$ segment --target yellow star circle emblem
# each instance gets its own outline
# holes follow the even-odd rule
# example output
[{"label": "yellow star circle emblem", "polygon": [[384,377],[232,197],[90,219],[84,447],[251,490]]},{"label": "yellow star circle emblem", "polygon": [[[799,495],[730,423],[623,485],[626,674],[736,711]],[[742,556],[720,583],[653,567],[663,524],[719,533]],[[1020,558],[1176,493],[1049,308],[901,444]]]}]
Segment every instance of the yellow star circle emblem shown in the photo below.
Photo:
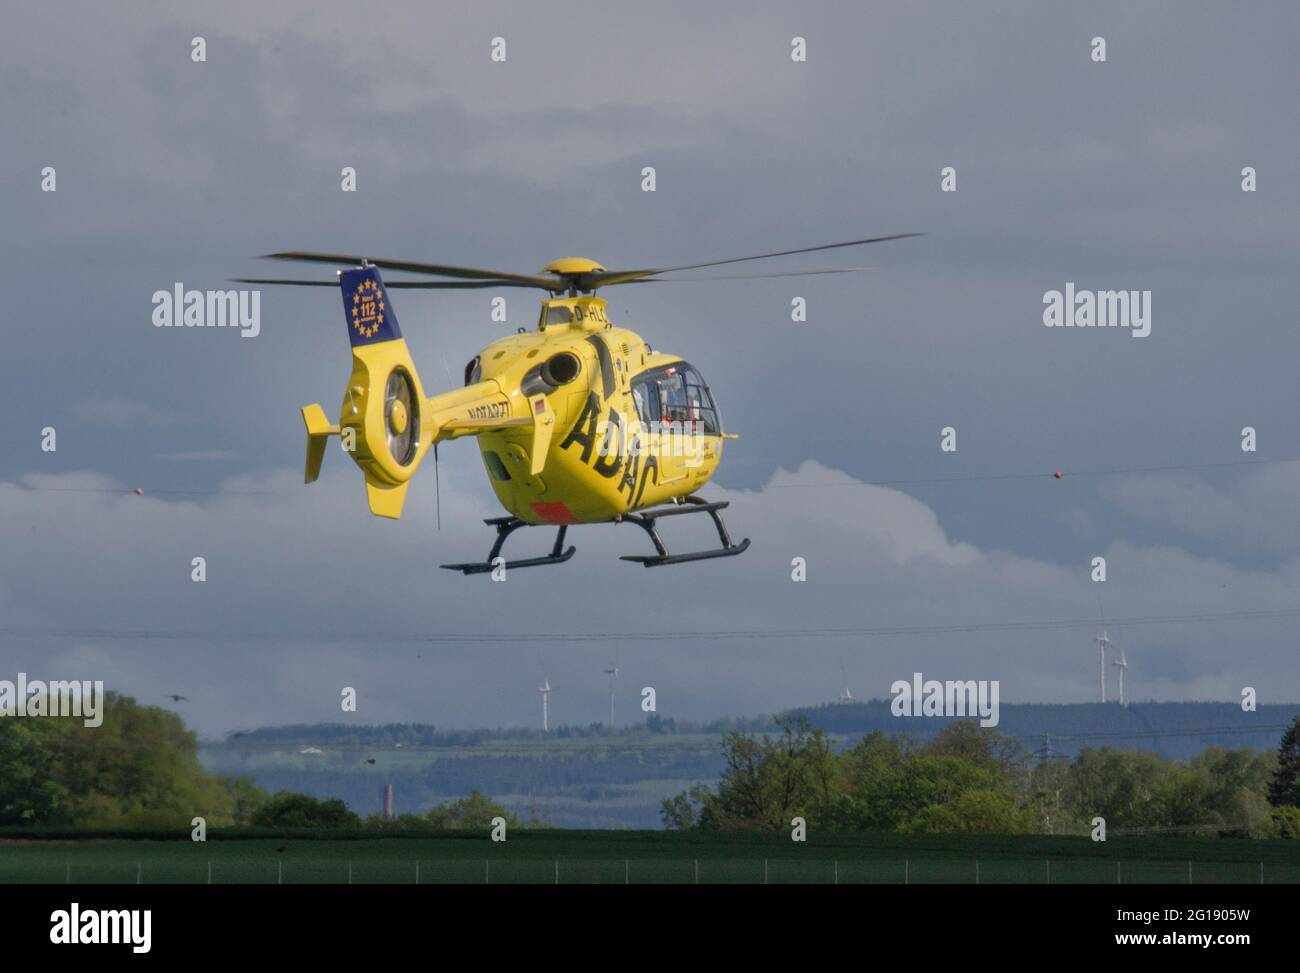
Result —
[{"label": "yellow star circle emblem", "polygon": [[[361,283],[354,294],[352,313],[352,322],[357,331],[362,337],[369,338],[377,334],[384,321],[384,301],[378,296],[379,290],[378,286],[374,280],[366,280]],[[377,311],[374,317],[365,319],[373,323],[363,323],[360,311],[360,306],[363,296],[373,295],[377,297]]]}]

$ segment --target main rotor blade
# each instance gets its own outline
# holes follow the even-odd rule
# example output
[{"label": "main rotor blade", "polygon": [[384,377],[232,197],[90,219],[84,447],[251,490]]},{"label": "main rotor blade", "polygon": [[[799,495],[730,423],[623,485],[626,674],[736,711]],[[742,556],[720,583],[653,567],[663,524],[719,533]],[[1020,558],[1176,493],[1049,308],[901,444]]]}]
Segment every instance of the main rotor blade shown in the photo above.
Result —
[{"label": "main rotor blade", "polygon": [[380,268],[422,274],[479,280],[509,280],[519,284],[553,291],[566,289],[564,282],[556,277],[545,277],[454,266],[382,259],[355,255],[314,252],[283,252],[264,255],[263,259],[270,259],[358,266],[367,263]]},{"label": "main rotor blade", "polygon": [[737,258],[664,268],[629,271],[613,271],[595,272],[585,275],[584,282],[594,287],[602,287],[666,273],[705,268],[776,257],[808,253],[908,238],[923,235],[918,233],[905,233],[790,250]]},{"label": "main rotor blade", "polygon": [[[478,289],[504,287],[523,288],[533,288],[537,285],[520,283],[512,280],[496,279],[492,280],[458,281],[424,281],[388,280],[384,281],[385,287],[396,289]],[[261,278],[231,278],[233,282],[274,285],[309,286],[339,287],[338,280],[267,279]]]},{"label": "main rotor blade", "polygon": [[817,275],[853,273],[872,271],[879,268],[873,267],[852,267],[845,268],[738,275],[713,275],[697,277],[662,277],[640,278],[623,282],[628,283],[682,283],[739,280],[751,280],[796,277]]}]

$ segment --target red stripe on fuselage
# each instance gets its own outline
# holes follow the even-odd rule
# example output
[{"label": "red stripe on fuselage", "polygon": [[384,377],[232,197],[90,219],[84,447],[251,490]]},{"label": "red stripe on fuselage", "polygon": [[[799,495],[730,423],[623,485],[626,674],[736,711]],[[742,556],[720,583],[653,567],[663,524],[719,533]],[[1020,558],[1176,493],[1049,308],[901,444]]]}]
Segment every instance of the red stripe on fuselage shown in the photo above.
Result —
[{"label": "red stripe on fuselage", "polygon": [[576,524],[579,522],[564,503],[558,502],[534,502],[529,505],[544,523],[560,525]]}]

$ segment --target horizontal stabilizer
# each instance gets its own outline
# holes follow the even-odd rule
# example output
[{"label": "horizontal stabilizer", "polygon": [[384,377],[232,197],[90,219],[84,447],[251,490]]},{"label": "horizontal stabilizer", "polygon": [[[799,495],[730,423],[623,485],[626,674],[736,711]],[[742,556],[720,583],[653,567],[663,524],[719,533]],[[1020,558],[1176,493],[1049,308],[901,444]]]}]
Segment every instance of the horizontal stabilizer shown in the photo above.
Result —
[{"label": "horizontal stabilizer", "polygon": [[319,404],[312,404],[301,409],[308,436],[305,483],[312,483],[318,478],[328,437],[339,434],[339,427],[331,424]]}]

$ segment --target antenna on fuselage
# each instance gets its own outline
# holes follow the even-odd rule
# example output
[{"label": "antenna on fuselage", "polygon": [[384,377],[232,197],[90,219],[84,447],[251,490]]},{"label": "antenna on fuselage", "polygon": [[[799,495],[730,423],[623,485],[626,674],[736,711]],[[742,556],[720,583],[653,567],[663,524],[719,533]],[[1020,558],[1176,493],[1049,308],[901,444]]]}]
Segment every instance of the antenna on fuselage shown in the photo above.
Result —
[{"label": "antenna on fuselage", "polygon": [[440,531],[441,524],[440,513],[440,482],[438,456],[438,445],[436,441],[433,445],[435,480],[435,498],[436,520],[436,529]]}]

